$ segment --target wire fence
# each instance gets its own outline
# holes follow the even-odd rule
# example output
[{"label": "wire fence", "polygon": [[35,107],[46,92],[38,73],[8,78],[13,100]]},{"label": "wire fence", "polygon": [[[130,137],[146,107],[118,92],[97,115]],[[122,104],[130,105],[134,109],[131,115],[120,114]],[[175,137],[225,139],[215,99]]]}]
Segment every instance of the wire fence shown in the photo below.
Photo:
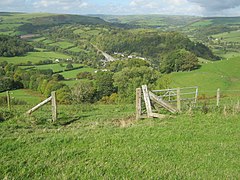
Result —
[{"label": "wire fence", "polygon": [[222,90],[220,89],[203,91],[196,86],[192,87],[176,88],[171,89],[155,90],[153,90],[154,93],[158,95],[158,97],[172,104],[172,105],[177,106],[177,99],[178,93],[179,93],[181,104],[181,111],[186,111],[190,109],[201,109],[206,108],[210,109],[210,108],[214,109],[219,108],[227,108],[229,109],[238,107],[239,109],[240,105],[240,90],[234,89],[236,90]]}]

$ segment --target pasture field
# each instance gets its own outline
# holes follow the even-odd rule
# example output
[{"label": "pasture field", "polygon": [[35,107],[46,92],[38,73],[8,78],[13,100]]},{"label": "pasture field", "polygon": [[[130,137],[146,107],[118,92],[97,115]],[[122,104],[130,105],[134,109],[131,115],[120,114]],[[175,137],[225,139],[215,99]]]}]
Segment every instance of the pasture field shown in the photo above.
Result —
[{"label": "pasture field", "polygon": [[67,49],[75,46],[73,43],[65,41],[61,41],[63,42],[57,42],[50,44],[47,45],[52,46],[57,46],[63,49]]},{"label": "pasture field", "polygon": [[66,78],[76,78],[76,75],[80,72],[94,72],[95,69],[90,67],[84,67],[84,68],[68,71],[67,71],[60,73],[62,75]]},{"label": "pasture field", "polygon": [[43,42],[45,44],[49,44],[47,45],[51,44],[55,43],[55,42],[49,39],[46,39],[40,42]]},{"label": "pasture field", "polygon": [[190,115],[184,114],[162,120],[156,119],[147,119],[136,121],[134,117],[134,105],[81,105],[59,106],[59,120],[55,123],[51,123],[51,106],[45,106],[27,118],[24,114],[30,107],[13,107],[18,110],[14,112],[14,116],[0,123],[0,179],[101,179],[220,179],[240,179],[240,156],[239,152],[240,124],[239,115],[220,116],[216,113],[204,114],[200,112]]},{"label": "pasture field", "polygon": [[196,27],[207,26],[212,24],[212,20],[200,20],[196,22],[195,21],[192,25],[191,23],[191,27]]},{"label": "pasture field", "polygon": [[238,30],[239,31],[235,31],[227,32],[219,34],[213,35],[214,38],[222,39],[223,41],[230,42],[240,42],[240,31]]},{"label": "pasture field", "polygon": [[77,46],[78,47],[73,47],[68,49],[68,51],[77,52],[88,52],[84,50]]},{"label": "pasture field", "polygon": [[36,38],[31,38],[32,41],[41,42],[47,39],[44,37],[38,37]]},{"label": "pasture field", "polygon": [[236,57],[228,59],[214,62],[203,62],[201,68],[190,72],[179,72],[170,74],[170,78],[172,79],[172,83],[171,86],[175,87],[179,87],[198,86],[201,92],[202,91],[206,93],[204,94],[208,94],[211,95],[212,93],[207,91],[214,91],[213,93],[215,94],[215,89],[216,91],[218,87],[222,90],[240,90],[240,75],[239,71],[240,63],[240,57]]},{"label": "pasture field", "polygon": [[41,60],[50,60],[61,59],[65,59],[72,58],[69,56],[61,53],[53,52],[30,52],[25,55],[26,56],[10,57],[0,57],[0,62],[4,61],[8,61],[6,62],[15,64],[24,63],[28,63],[26,62],[31,61],[33,63],[37,63]]},{"label": "pasture field", "polygon": [[[28,68],[35,69],[52,69],[53,71],[54,72],[65,71],[66,69],[67,64],[65,63],[56,63],[54,64],[39,65],[33,66],[21,66],[22,69],[30,69]],[[79,68],[83,66],[82,64],[72,64],[74,68]]]},{"label": "pasture field", "polygon": [[[14,90],[10,91],[10,94],[11,98],[12,98],[26,102],[28,104],[36,104],[40,102],[44,99],[44,96],[41,94],[35,91],[33,91],[29,89],[21,89],[17,90]],[[0,97],[5,96],[6,96],[6,92],[2,92],[1,94],[0,92]]]}]

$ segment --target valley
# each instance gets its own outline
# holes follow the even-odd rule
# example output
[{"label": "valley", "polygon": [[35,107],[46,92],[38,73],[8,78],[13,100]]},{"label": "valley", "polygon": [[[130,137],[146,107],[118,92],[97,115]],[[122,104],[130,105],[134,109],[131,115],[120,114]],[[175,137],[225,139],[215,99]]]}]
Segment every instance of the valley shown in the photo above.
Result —
[{"label": "valley", "polygon": [[[80,15],[45,13],[27,13],[1,12],[0,17],[0,148],[0,179],[140,179],[236,179],[240,177],[239,157],[240,73],[240,17],[205,17],[178,15]],[[196,102],[181,100],[182,97],[172,92],[167,95],[176,97],[171,104],[177,107],[180,98],[181,110],[174,115],[152,102],[150,106],[155,109],[154,113],[165,114],[166,118],[146,118],[147,106],[141,100],[142,118],[136,121],[136,88],[146,85],[151,90],[191,87],[197,87]],[[27,116],[27,111],[50,96],[52,91],[56,91],[57,113],[57,121],[52,122],[51,114],[53,105],[48,103],[32,114]]]}]

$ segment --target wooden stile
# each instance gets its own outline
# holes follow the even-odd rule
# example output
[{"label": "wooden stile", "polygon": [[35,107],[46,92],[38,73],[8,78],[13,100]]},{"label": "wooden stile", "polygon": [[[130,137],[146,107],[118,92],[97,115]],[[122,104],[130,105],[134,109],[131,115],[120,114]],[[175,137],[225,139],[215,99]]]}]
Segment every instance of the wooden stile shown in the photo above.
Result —
[{"label": "wooden stile", "polygon": [[168,103],[164,101],[156,95],[150,91],[149,90],[149,95],[151,100],[163,107],[172,113],[177,113],[178,111],[175,107]]},{"label": "wooden stile", "polygon": [[142,88],[144,99],[147,112],[147,117],[150,118],[152,117],[152,109],[149,95],[147,87],[147,85],[142,85]]},{"label": "wooden stile", "polygon": [[139,120],[141,117],[142,112],[141,111],[141,103],[142,93],[141,88],[137,88],[136,91],[136,120]]}]

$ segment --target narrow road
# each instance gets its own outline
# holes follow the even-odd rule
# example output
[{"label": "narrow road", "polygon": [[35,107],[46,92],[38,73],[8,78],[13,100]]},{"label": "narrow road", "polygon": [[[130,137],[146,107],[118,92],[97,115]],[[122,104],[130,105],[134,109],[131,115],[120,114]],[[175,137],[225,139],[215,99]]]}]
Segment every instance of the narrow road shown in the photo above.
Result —
[{"label": "narrow road", "polygon": [[103,56],[105,57],[107,62],[117,61],[116,60],[116,59],[110,55],[105,52],[104,52],[97,47],[96,45],[92,44],[94,48],[98,50],[98,51],[102,53]]}]

